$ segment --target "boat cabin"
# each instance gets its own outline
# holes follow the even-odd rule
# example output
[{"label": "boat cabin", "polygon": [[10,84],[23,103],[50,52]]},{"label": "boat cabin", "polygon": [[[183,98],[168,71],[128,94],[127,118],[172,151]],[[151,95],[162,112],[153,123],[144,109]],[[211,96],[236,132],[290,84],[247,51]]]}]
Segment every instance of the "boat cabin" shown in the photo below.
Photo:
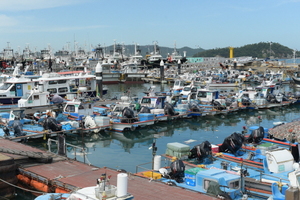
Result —
[{"label": "boat cabin", "polygon": [[30,92],[26,92],[24,96],[18,101],[18,107],[22,108],[23,107],[32,107],[43,106],[50,105],[50,102],[49,97],[50,93],[48,92],[41,92],[35,89]]},{"label": "boat cabin", "polygon": [[73,101],[68,101],[63,109],[63,114],[65,114],[70,115],[74,117],[78,120],[82,120],[83,118],[84,117],[88,115],[92,116],[94,112],[93,109],[93,102],[82,102],[78,100],[74,99]]},{"label": "boat cabin", "polygon": [[172,89],[172,90],[174,94],[179,93],[182,91],[186,83],[186,81],[182,80],[175,80],[174,85]]},{"label": "boat cabin", "polygon": [[144,106],[149,108],[152,109],[162,109],[164,108],[166,96],[145,96],[141,98],[140,102],[140,106]]},{"label": "boat cabin", "polygon": [[197,92],[197,101],[198,99],[201,103],[202,104],[209,104],[214,100],[219,98],[219,91],[215,90],[201,89],[200,88]]}]

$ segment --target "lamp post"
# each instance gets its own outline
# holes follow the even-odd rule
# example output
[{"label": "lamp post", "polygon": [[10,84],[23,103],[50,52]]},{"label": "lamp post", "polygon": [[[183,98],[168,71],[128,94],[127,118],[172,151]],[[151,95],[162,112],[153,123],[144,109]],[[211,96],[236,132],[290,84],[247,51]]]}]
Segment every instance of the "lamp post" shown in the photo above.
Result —
[{"label": "lamp post", "polygon": [[102,72],[103,68],[102,70],[102,66],[99,61],[96,66],[96,70],[95,68],[96,74],[96,96],[102,98],[103,96],[103,87],[102,82],[103,76]]},{"label": "lamp post", "polygon": [[163,81],[164,77],[164,62],[162,59],[160,62],[160,77],[161,83]]},{"label": "lamp post", "polygon": [[272,43],[273,42],[269,41],[270,47],[270,51],[269,56],[271,60],[271,47]]},{"label": "lamp post", "polygon": [[182,74],[181,73],[181,60],[179,58],[178,63],[178,75]]}]

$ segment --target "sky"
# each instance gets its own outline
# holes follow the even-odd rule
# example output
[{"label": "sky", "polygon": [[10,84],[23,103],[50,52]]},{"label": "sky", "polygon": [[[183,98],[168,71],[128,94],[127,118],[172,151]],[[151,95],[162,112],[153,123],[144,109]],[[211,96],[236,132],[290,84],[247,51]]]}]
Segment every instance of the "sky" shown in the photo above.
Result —
[{"label": "sky", "polygon": [[300,49],[300,27],[299,23],[300,15],[300,0],[177,0],[49,0],[0,0],[0,52],[9,45],[15,51],[22,50],[28,47],[33,51],[39,51],[50,47],[54,52],[64,49],[74,50],[75,45],[86,50],[90,50],[98,45],[109,46],[115,43],[128,45],[136,43],[140,45],[152,45],[155,41],[159,46],[170,47],[184,47],[209,49],[229,47],[239,47],[249,44],[253,44],[261,42],[276,42],[293,49]]}]

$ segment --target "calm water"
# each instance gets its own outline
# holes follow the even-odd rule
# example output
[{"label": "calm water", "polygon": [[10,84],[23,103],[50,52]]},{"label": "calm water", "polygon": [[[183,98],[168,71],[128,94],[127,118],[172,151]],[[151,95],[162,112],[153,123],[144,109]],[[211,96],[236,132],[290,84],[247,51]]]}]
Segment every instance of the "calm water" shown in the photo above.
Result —
[{"label": "calm water", "polygon": [[[222,143],[224,138],[234,132],[241,131],[243,126],[260,125],[264,127],[273,127],[273,122],[284,121],[288,122],[296,118],[300,117],[300,104],[287,107],[265,110],[250,110],[240,111],[225,115],[209,116],[159,123],[151,127],[137,130],[126,134],[109,133],[105,134],[96,134],[87,138],[72,136],[67,136],[67,143],[85,147],[88,153],[86,162],[90,162],[93,165],[100,167],[108,167],[116,169],[124,169],[131,172],[136,172],[136,166],[144,163],[151,162],[152,158],[152,152],[149,148],[152,144],[155,137],[157,149],[157,155],[165,153],[167,143],[176,142],[184,143],[189,140],[196,140],[188,145],[192,147],[206,140],[210,141],[213,144]],[[123,93],[129,89],[132,95],[143,96],[143,92],[150,88],[150,84],[121,84],[117,85],[109,85],[109,92],[105,98],[110,98],[116,96],[120,97]],[[47,151],[47,146],[46,141],[42,140],[29,141],[28,144]],[[17,199],[35,199],[32,195],[19,191]],[[156,85],[156,91],[168,91],[171,85]],[[73,149],[68,148],[68,157],[73,158],[75,157]],[[298,90],[286,85],[286,90],[294,92]],[[77,160],[84,161],[83,157],[77,155]],[[262,121],[257,120],[259,115],[262,119]]]}]

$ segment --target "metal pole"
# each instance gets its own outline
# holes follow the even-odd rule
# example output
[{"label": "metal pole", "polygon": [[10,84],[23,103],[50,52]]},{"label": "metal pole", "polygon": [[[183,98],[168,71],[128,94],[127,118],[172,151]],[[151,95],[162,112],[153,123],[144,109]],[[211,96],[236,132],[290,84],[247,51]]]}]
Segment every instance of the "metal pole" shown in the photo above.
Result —
[{"label": "metal pole", "polygon": [[178,63],[178,75],[182,74],[181,73],[181,62],[179,58]]},{"label": "metal pole", "polygon": [[164,64],[163,60],[161,60],[160,65],[160,80],[163,81],[164,79]]},{"label": "metal pole", "polygon": [[103,88],[102,81],[103,77],[102,70],[102,65],[98,62],[96,66],[96,71],[95,69],[96,73],[96,96],[100,97],[101,99],[103,96]]}]

